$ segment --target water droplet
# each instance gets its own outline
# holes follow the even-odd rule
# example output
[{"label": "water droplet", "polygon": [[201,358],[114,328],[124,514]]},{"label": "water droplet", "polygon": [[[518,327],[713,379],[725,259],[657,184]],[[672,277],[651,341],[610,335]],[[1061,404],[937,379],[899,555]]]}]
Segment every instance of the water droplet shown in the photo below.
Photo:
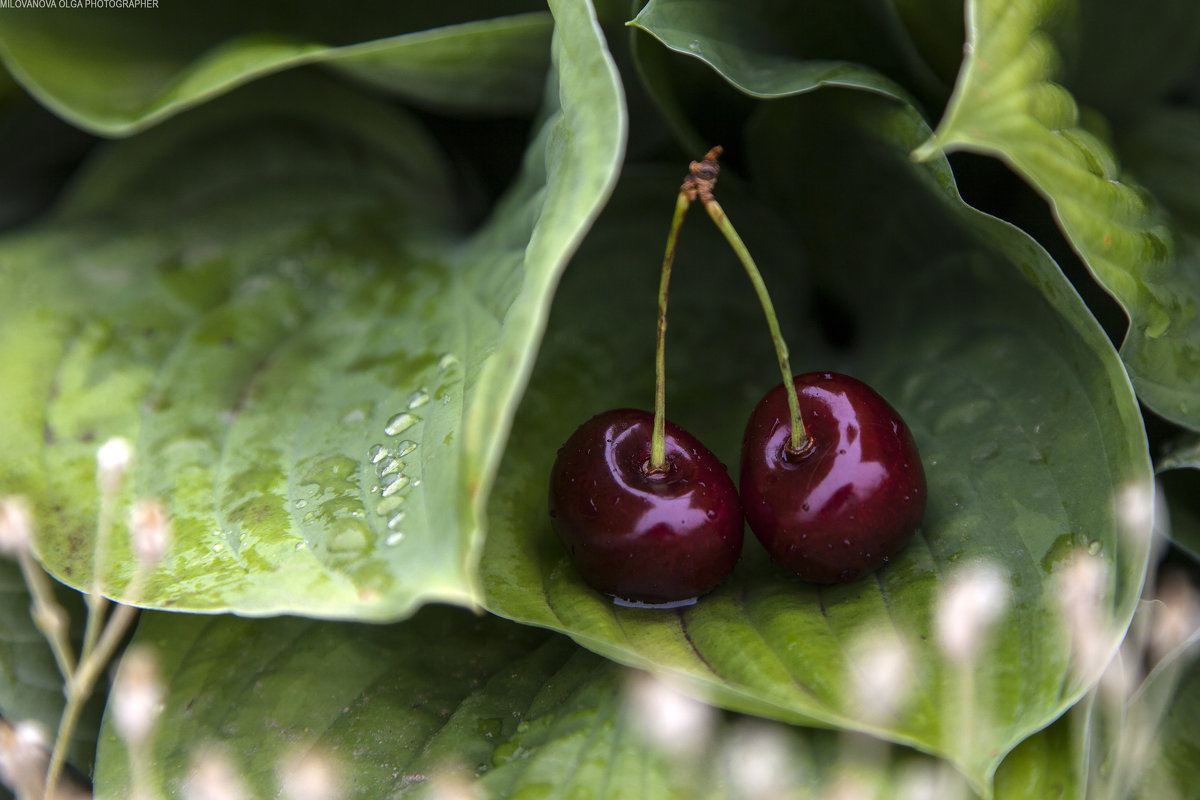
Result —
[{"label": "water droplet", "polygon": [[355,408],[345,414],[341,420],[343,424],[355,424],[364,421],[366,417],[366,413],[364,409],[360,408]]},{"label": "water droplet", "polygon": [[373,463],[378,463],[388,456],[388,452],[387,448],[380,444],[375,444],[370,449],[368,453],[370,461]]},{"label": "water droplet", "polygon": [[411,484],[414,488],[420,486],[422,482],[420,478],[413,480]]},{"label": "water droplet", "polygon": [[298,550],[303,550],[307,548],[307,542],[303,541],[300,541],[295,544],[295,550],[300,551]]},{"label": "water droplet", "polygon": [[223,549],[223,544],[218,543],[211,546],[212,552],[217,553],[221,552]]},{"label": "water droplet", "polygon": [[1089,554],[1095,556],[1101,555],[1103,551],[1103,543],[1098,540],[1094,540],[1089,544],[1087,549]]},{"label": "water droplet", "polygon": [[452,353],[447,353],[442,356],[438,362],[437,367],[439,371],[444,372],[458,364],[459,358]]},{"label": "water droplet", "polygon": [[405,537],[404,532],[396,531],[387,536],[384,543],[389,546],[394,546],[402,542]]},{"label": "water droplet", "polygon": [[308,505],[308,501],[304,499],[298,499],[295,503],[296,508],[304,508]]},{"label": "water droplet", "polygon": [[377,514],[381,516],[387,516],[391,514],[402,506],[404,502],[404,496],[398,494],[387,497],[380,501],[376,508]]},{"label": "water droplet", "polygon": [[715,520],[718,515],[716,511],[710,508],[706,513],[706,517],[710,520]]},{"label": "water droplet", "polygon": [[851,541],[848,539],[844,539],[843,542],[844,546],[849,547],[853,546],[852,545]]},{"label": "water droplet", "polygon": [[397,473],[402,471],[404,464],[397,458],[389,458],[378,466],[379,475],[382,477]]},{"label": "water droplet", "polygon": [[386,498],[394,495],[409,484],[409,478],[405,475],[401,473],[386,476],[382,483],[382,496]]},{"label": "water droplet", "polygon": [[802,504],[802,511],[803,511],[807,512],[811,510],[810,504],[809,503],[806,503]]},{"label": "water droplet", "polygon": [[430,398],[428,390],[423,387],[412,394],[408,400],[407,406],[411,411],[427,404]]},{"label": "water droplet", "polygon": [[389,419],[384,429],[387,434],[393,436],[397,435],[409,429],[418,422],[418,418],[414,415],[406,412],[402,412],[395,415]]},{"label": "water droplet", "polygon": [[417,442],[408,439],[400,441],[396,446],[395,457],[398,458],[402,458],[411,453],[418,447]]},{"label": "water droplet", "polygon": [[394,514],[391,517],[388,521],[387,526],[389,529],[394,531],[398,529],[406,516],[406,511],[399,511]]}]

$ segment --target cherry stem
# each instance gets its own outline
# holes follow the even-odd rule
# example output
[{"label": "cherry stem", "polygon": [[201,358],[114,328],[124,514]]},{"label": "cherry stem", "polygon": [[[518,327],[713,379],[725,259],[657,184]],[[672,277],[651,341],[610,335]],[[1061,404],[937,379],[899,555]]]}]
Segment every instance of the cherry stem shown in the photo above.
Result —
[{"label": "cherry stem", "polygon": [[665,452],[665,342],[667,323],[667,305],[670,276],[675,254],[679,230],[694,196],[687,191],[687,180],[678,195],[662,265],[658,301],[655,374],[655,403],[648,473],[661,474],[668,470]]},{"label": "cherry stem", "polygon": [[703,170],[693,169],[692,176],[703,171],[703,176],[696,181],[695,194],[702,202],[709,216],[724,236],[741,262],[756,292],[768,325],[777,356],[790,415],[790,438],[786,448],[789,453],[796,454],[805,452],[811,444],[801,418],[792,372],[789,361],[789,351],[782,335],[774,308],[761,274],[743,241],[713,195],[719,167],[717,163],[722,148],[716,146],[706,155],[704,165],[708,168]]}]

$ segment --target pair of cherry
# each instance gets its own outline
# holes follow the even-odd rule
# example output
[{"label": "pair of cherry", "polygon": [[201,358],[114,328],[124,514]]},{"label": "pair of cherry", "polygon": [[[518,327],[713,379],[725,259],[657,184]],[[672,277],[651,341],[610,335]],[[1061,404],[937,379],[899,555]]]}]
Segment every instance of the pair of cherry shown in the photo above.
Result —
[{"label": "pair of cherry", "polygon": [[[579,427],[558,452],[550,482],[550,522],[584,579],[594,588],[622,600],[643,604],[684,604],[716,587],[732,571],[741,554],[745,521],[774,560],[800,578],[820,583],[849,582],[888,562],[919,527],[925,506],[926,480],[914,439],[900,415],[876,391],[854,378],[827,371],[793,376],[774,311],[757,267],[713,196],[720,148],[715,148],[700,162],[693,162],[679,194],[660,283],[655,413],[624,408],[601,413]],[[741,452],[740,495],[722,462],[695,437],[664,419],[664,350],[667,290],[676,237],[686,211],[697,198],[730,242],[755,286],[774,340],[784,380],[758,402],[746,427]]]}]

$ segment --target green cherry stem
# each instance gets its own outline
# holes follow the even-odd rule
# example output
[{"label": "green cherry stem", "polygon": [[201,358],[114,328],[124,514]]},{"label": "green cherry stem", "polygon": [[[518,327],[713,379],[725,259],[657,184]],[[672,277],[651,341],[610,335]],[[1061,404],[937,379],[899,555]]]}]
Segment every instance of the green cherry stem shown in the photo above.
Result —
[{"label": "green cherry stem", "polygon": [[746,246],[713,194],[719,168],[717,161],[722,149],[716,146],[705,158],[707,167],[705,178],[697,183],[696,194],[703,204],[708,214],[731,246],[744,268],[753,286],[765,315],[777,356],[790,415],[791,430],[787,451],[794,454],[804,453],[812,445],[801,418],[786,342],[783,339],[774,307],[760,272]]},{"label": "green cherry stem", "polygon": [[665,339],[666,335],[668,290],[672,265],[674,260],[678,234],[687,211],[696,196],[688,190],[688,179],[684,183],[678,195],[662,265],[659,290],[656,341],[655,382],[655,400],[650,457],[647,470],[652,474],[664,474],[667,470],[665,451]]}]

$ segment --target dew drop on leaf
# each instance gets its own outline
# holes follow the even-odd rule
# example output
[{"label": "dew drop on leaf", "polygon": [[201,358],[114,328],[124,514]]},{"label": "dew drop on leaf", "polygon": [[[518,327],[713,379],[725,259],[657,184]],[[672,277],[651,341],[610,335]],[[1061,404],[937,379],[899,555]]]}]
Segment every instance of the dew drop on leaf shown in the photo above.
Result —
[{"label": "dew drop on leaf", "polygon": [[418,421],[418,417],[407,412],[400,412],[389,419],[384,429],[387,434],[391,436],[397,435],[411,428]]},{"label": "dew drop on leaf", "polygon": [[425,405],[429,402],[430,396],[427,389],[422,388],[411,394],[408,400],[407,406],[411,411]]}]

